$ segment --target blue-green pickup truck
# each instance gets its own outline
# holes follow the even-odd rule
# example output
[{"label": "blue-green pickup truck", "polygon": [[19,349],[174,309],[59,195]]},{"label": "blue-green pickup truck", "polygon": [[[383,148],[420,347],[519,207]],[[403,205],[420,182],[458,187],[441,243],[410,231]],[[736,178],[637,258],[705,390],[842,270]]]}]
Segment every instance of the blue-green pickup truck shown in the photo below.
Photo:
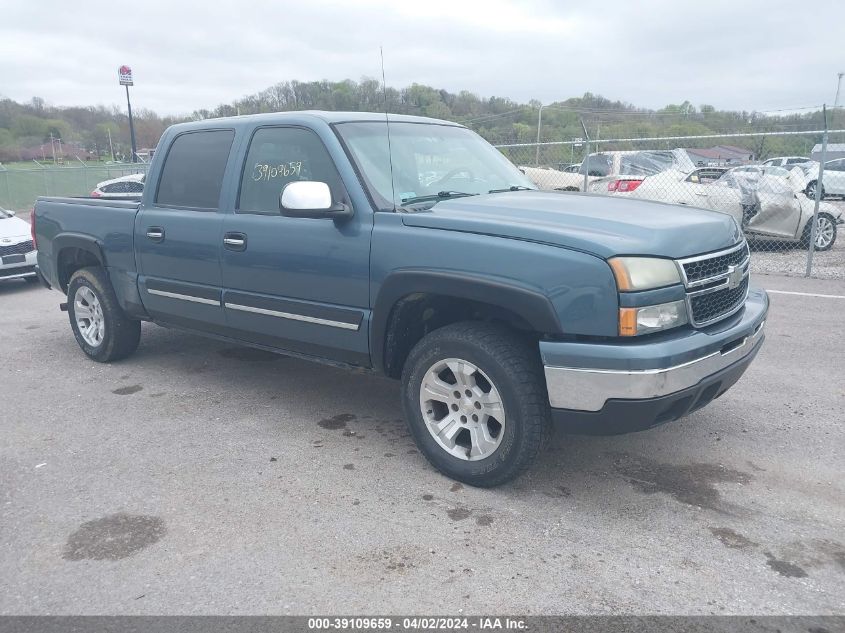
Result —
[{"label": "blue-green pickup truck", "polygon": [[749,247],[730,215],[645,201],[539,191],[493,147],[460,124],[415,117],[357,113],[295,112],[200,121],[172,126],[162,136],[139,202],[59,198],[39,198],[32,217],[41,281],[66,295],[71,328],[85,355],[103,363],[127,357],[139,346],[141,320],[335,365],[365,368],[400,380],[405,419],[422,453],[444,474],[474,486],[493,486],[508,481],[526,469],[544,445],[554,422],[581,433],[624,433],[675,420],[721,396],[742,375],[761,347],[768,304],[766,292],[749,284]]}]

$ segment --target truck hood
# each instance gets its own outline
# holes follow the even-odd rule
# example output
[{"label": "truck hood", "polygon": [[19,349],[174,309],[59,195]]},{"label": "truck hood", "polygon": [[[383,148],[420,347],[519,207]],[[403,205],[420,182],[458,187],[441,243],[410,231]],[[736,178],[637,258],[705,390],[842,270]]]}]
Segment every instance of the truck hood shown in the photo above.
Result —
[{"label": "truck hood", "polygon": [[586,252],[605,258],[620,255],[648,255],[677,258],[719,250],[737,243],[741,238],[740,230],[730,215],[718,212],[642,200],[580,194],[531,191],[520,191],[452,199],[438,203],[428,211],[402,215],[404,224],[410,226],[468,232],[545,243]]}]

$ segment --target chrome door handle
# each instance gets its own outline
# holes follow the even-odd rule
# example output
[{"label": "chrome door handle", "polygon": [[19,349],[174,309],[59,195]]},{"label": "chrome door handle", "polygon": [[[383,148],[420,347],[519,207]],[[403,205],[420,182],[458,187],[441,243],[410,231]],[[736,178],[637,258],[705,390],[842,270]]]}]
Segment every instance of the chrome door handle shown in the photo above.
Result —
[{"label": "chrome door handle", "polygon": [[226,249],[234,251],[246,251],[247,239],[246,234],[238,232],[226,232],[223,237],[223,244]]},{"label": "chrome door handle", "polygon": [[149,227],[146,232],[146,236],[150,239],[154,241],[163,241],[165,233],[163,229],[159,227]]}]

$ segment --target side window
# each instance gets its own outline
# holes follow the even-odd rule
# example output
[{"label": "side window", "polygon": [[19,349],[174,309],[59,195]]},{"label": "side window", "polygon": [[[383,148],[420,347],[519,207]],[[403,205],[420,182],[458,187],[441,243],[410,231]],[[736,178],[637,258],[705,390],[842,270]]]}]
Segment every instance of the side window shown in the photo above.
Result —
[{"label": "side window", "polygon": [[185,133],[177,137],[171,145],[166,157],[158,187],[156,203],[160,205],[205,209],[217,209],[225,169],[235,132],[231,130],[212,130]]},{"label": "side window", "polygon": [[118,184],[120,183],[112,183],[102,187],[101,190],[104,193],[116,193],[118,190]]},{"label": "side window", "polygon": [[332,159],[317,134],[307,129],[291,127],[259,128],[253,135],[245,161],[241,182],[239,200],[237,208],[240,213],[280,215],[279,200],[281,192],[288,183],[295,181],[319,181],[328,184],[334,200],[339,200],[343,197],[343,188]]},{"label": "side window", "polygon": [[845,159],[841,159],[832,161],[826,165],[826,169],[834,171],[845,171]]},{"label": "side window", "polygon": [[143,192],[143,182],[127,182],[127,192],[132,193],[139,193]]}]

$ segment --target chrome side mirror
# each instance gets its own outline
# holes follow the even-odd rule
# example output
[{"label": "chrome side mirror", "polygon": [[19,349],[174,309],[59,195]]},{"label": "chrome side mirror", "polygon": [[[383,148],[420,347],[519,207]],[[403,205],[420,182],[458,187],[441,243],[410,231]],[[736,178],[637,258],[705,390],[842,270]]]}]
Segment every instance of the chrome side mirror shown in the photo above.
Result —
[{"label": "chrome side mirror", "polygon": [[352,215],[352,208],[345,204],[333,202],[330,188],[326,183],[317,181],[296,181],[286,184],[280,195],[280,214],[290,217],[317,218],[344,218]]}]

